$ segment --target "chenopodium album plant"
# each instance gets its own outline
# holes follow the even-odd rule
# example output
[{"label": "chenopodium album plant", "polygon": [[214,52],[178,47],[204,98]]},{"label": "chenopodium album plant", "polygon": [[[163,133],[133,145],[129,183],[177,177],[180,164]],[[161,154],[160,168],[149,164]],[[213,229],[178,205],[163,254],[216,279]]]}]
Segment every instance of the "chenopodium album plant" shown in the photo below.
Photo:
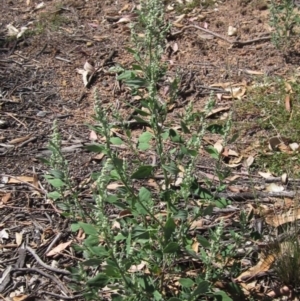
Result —
[{"label": "chenopodium album plant", "polygon": [[[131,70],[123,70],[118,78],[130,87],[133,95],[139,95],[142,100],[134,109],[134,117],[137,123],[150,127],[139,136],[137,143],[133,143],[129,124],[122,119],[115,107],[105,108],[95,90],[95,118],[99,125],[92,127],[103,140],[105,144],[96,144],[86,147],[91,151],[105,153],[105,159],[100,173],[93,175],[96,184],[94,208],[86,210],[87,214],[84,219],[77,214],[72,215],[78,220],[71,226],[73,231],[83,230],[86,235],[83,245],[74,245],[75,252],[83,252],[85,260],[76,268],[72,268],[74,278],[85,281],[85,298],[91,300],[103,300],[107,295],[112,300],[167,300],[171,301],[198,300],[203,296],[209,296],[218,300],[232,300],[223,292],[212,287],[217,275],[212,272],[222,234],[223,223],[217,229],[215,234],[212,230],[212,242],[207,239],[199,238],[199,242],[204,247],[200,256],[192,248],[194,241],[190,233],[191,222],[199,217],[211,214],[213,206],[200,207],[194,200],[195,195],[205,198],[212,197],[208,192],[201,190],[194,176],[195,168],[203,136],[206,131],[205,115],[213,108],[212,97],[208,102],[203,113],[194,114],[192,104],[187,107],[185,114],[181,118],[181,129],[187,140],[168,123],[168,105],[159,98],[158,84],[163,80],[166,73],[166,67],[161,61],[165,39],[169,27],[165,23],[163,13],[163,1],[159,0],[142,1],[142,7],[139,13],[140,21],[133,29],[132,35],[135,48],[129,49],[136,61]],[[127,146],[132,152],[130,159],[122,158],[115,145]],[[174,101],[178,90],[178,78],[170,84],[170,102]],[[146,184],[148,179],[154,178],[156,174],[162,175],[162,180],[156,182],[156,189],[151,189]],[[125,138],[114,137],[112,128],[120,126]],[[195,259],[202,268],[195,274],[188,273],[195,266]],[[108,183],[118,183],[118,188],[113,192],[108,190]],[[119,213],[119,218],[110,218],[107,209]],[[145,36],[140,40],[137,30],[143,30]],[[175,183],[179,178],[181,183],[179,189],[174,189]],[[192,259],[183,265],[180,261],[185,257]],[[155,156],[154,164],[144,159]],[[210,247],[214,253],[209,252]],[[174,145],[170,150],[169,145]]]},{"label": "chenopodium album plant", "polygon": [[272,41],[275,47],[283,52],[287,53],[293,50],[292,47],[298,41],[300,20],[300,16],[295,6],[294,0],[288,0],[276,1],[272,0],[270,4],[270,24],[273,28],[272,37]]}]

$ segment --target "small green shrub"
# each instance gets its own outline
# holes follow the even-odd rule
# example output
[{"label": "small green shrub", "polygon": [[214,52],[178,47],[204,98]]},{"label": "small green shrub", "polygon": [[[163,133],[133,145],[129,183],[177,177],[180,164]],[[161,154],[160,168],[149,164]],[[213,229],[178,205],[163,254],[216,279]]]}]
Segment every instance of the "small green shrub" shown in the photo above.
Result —
[{"label": "small green shrub", "polygon": [[296,10],[295,5],[293,0],[289,0],[277,1],[272,0],[270,6],[270,24],[274,30],[272,34],[272,41],[276,48],[280,50],[285,54],[293,50],[294,45],[297,40],[299,35],[300,15]]},{"label": "small green shrub", "polygon": [[[72,213],[67,216],[73,220],[72,231],[83,230],[86,236],[82,244],[73,246],[75,251],[83,255],[84,261],[71,269],[74,279],[84,282],[85,299],[90,300],[103,300],[108,293],[111,300],[139,301],[143,300],[194,301],[204,298],[215,300],[232,300],[227,294],[214,286],[215,282],[229,275],[237,275],[238,269],[226,266],[227,259],[235,256],[235,250],[242,244],[242,236],[230,232],[230,243],[224,243],[224,225],[222,220],[206,237],[194,234],[193,222],[202,217],[213,215],[213,207],[226,207],[229,201],[215,198],[213,192],[200,186],[195,177],[196,169],[203,137],[207,130],[206,116],[212,109],[214,105],[213,97],[209,97],[203,113],[194,113],[192,102],[188,105],[180,121],[181,130],[175,129],[169,116],[168,105],[176,100],[179,79],[175,78],[170,82],[169,91],[170,99],[168,104],[160,99],[159,85],[165,78],[167,69],[161,59],[164,49],[165,38],[169,28],[164,19],[162,1],[158,0],[143,1],[138,26],[131,28],[134,47],[127,50],[133,55],[135,62],[130,70],[119,67],[110,70],[119,73],[118,80],[123,81],[130,89],[133,96],[137,96],[141,99],[139,105],[132,107],[134,120],[143,126],[143,131],[137,139],[133,139],[129,123],[125,121],[116,108],[103,104],[97,91],[95,91],[95,120],[98,124],[91,127],[101,138],[104,143],[87,146],[87,150],[106,155],[100,172],[92,175],[95,182],[94,203],[91,207],[83,208],[73,183],[65,179],[70,176],[59,146],[57,135],[53,135],[51,145],[53,156],[48,162],[56,172],[49,172],[46,178],[56,190],[49,195]],[[224,176],[218,165],[220,161],[220,154],[212,146],[206,149],[215,160],[220,184],[217,190],[222,191]],[[231,126],[231,119],[224,125],[216,128],[226,142]],[[130,158],[125,158],[116,146],[122,146],[131,150]],[[123,136],[114,136],[112,129],[118,127]],[[147,184],[150,179],[155,181],[155,190]],[[117,217],[110,217],[107,210],[108,206],[110,211],[116,212]],[[108,184],[115,184],[116,189],[112,191],[108,190]],[[143,30],[144,36],[141,41],[138,30]],[[69,193],[66,197],[63,189],[68,189]],[[196,269],[196,273],[189,272]]]}]

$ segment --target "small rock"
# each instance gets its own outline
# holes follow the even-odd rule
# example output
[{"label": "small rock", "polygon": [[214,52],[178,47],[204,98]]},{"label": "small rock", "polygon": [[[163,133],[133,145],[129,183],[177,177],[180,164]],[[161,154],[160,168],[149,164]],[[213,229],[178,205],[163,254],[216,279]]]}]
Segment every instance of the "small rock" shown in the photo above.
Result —
[{"label": "small rock", "polygon": [[235,27],[231,26],[229,26],[228,29],[228,36],[233,36],[237,35],[237,29]]},{"label": "small rock", "polygon": [[39,111],[36,115],[36,116],[41,117],[45,117],[48,113],[49,112],[43,111]]},{"label": "small rock", "polygon": [[0,129],[4,129],[8,127],[8,123],[4,120],[0,120]]}]

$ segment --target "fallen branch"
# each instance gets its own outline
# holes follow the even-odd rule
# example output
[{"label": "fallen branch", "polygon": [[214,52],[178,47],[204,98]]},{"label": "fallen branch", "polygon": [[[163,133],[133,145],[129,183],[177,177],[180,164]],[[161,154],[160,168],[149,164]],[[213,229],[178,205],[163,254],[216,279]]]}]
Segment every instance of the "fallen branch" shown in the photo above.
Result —
[{"label": "fallen branch", "polygon": [[66,275],[70,275],[71,273],[71,272],[57,268],[50,266],[43,262],[32,248],[28,246],[26,246],[26,250],[28,250],[33,256],[40,265],[49,270],[54,272]]},{"label": "fallen branch", "polygon": [[179,31],[172,33],[171,34],[172,37],[174,37],[182,33],[186,30],[191,28],[195,28],[209,34],[214,36],[236,47],[239,47],[255,43],[268,41],[272,38],[269,36],[263,37],[246,41],[239,41],[235,40],[235,41],[230,40],[225,37],[214,32],[196,25],[190,25],[184,27]]},{"label": "fallen branch", "polygon": [[262,192],[256,191],[254,192],[232,193],[231,192],[225,193],[218,193],[217,192],[216,197],[228,199],[235,201],[245,201],[251,199],[256,199],[258,200],[263,198],[278,197],[287,197],[291,198],[295,197],[296,193],[297,192],[292,191],[272,192]]}]

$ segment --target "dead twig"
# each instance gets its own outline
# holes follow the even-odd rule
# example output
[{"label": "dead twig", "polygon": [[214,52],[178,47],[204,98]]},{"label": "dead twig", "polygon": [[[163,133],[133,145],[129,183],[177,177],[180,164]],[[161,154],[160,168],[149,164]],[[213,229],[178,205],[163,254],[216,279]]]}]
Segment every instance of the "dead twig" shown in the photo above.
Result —
[{"label": "dead twig", "polygon": [[67,59],[57,56],[56,55],[55,59],[69,63],[71,63],[71,61]]},{"label": "dead twig", "polygon": [[245,201],[251,199],[258,199],[274,197],[287,197],[291,198],[295,197],[296,193],[296,192],[291,191],[273,192],[264,192],[254,191],[256,192],[232,193],[231,192],[225,193],[220,193],[216,194],[217,197],[222,198],[229,199],[235,201]]},{"label": "dead twig", "polygon": [[66,275],[71,275],[71,272],[70,272],[66,270],[61,269],[52,267],[43,262],[40,258],[32,248],[28,246],[26,246],[26,250],[28,250],[33,256],[40,265],[49,270],[54,272]]},{"label": "dead twig", "polygon": [[244,46],[247,45],[259,42],[263,42],[268,41],[272,38],[269,36],[263,37],[246,41],[239,41],[235,40],[235,41],[230,40],[225,37],[214,32],[196,25],[190,25],[184,27],[179,31],[172,33],[171,34],[172,37],[174,37],[182,33],[186,30],[191,28],[195,28],[209,34],[214,36],[236,47]]},{"label": "dead twig", "polygon": [[47,192],[42,190],[38,188],[32,184],[28,182],[24,181],[23,181],[17,177],[10,175],[4,174],[0,174],[0,177],[3,177],[12,178],[23,184],[27,185],[36,190],[42,194],[46,194]]},{"label": "dead twig", "polygon": [[14,268],[10,271],[13,272],[18,272],[16,271],[25,272],[35,272],[40,274],[50,279],[57,284],[60,289],[66,294],[68,293],[66,289],[62,283],[58,279],[51,275],[37,268]]},{"label": "dead twig", "polygon": [[77,300],[77,299],[82,297],[85,295],[81,294],[72,296],[74,297],[65,296],[61,295],[46,291],[40,291],[41,294],[46,294],[56,297],[60,299],[67,300]]},{"label": "dead twig", "polygon": [[22,122],[13,115],[13,114],[6,112],[5,114],[16,120],[16,121],[22,125],[27,129],[28,129],[27,125]]}]

